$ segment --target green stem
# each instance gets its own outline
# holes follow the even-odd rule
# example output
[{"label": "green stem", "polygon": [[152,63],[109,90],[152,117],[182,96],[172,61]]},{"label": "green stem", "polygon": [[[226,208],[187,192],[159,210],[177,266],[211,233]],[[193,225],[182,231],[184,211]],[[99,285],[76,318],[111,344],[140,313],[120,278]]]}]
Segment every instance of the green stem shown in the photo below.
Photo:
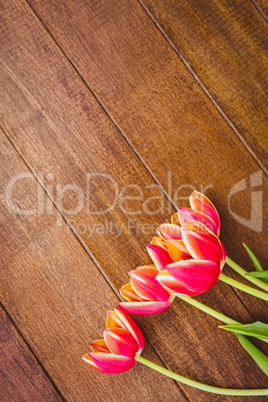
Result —
[{"label": "green stem", "polygon": [[205,305],[193,298],[188,296],[176,296],[188,303],[199,309],[204,312],[221,321],[227,324],[240,324],[240,323],[230,318],[222,313],[220,313],[213,309]]},{"label": "green stem", "polygon": [[260,279],[249,276],[246,276],[247,273],[249,273],[233,261],[227,256],[226,257],[226,263],[233,269],[238,273],[243,276],[243,277],[257,286],[268,292],[268,284],[265,283],[261,280]]},{"label": "green stem", "polygon": [[231,278],[223,274],[220,274],[219,279],[224,282],[230,285],[247,293],[264,300],[268,301],[268,293],[263,292],[246,285]]},{"label": "green stem", "polygon": [[235,389],[221,388],[208,385],[192,380],[170,371],[140,356],[137,359],[139,362],[173,379],[182,383],[204,391],[216,394],[226,395],[241,396],[255,396],[268,395],[268,389]]}]

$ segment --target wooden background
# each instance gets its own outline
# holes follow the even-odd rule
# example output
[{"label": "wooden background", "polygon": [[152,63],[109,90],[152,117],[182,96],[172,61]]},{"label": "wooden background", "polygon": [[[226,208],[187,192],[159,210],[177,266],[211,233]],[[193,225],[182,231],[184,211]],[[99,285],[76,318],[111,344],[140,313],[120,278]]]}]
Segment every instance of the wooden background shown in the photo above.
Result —
[{"label": "wooden background", "polygon": [[[180,187],[180,205],[190,206],[184,197],[189,196],[192,186],[198,190],[203,188],[218,208],[222,222],[221,238],[229,256],[251,271],[252,267],[241,242],[248,244],[264,265],[267,230],[264,220],[268,204],[263,204],[262,230],[253,230],[242,225],[228,210],[228,195],[232,187],[242,179],[246,179],[247,189],[234,195],[231,201],[231,209],[246,220],[251,216],[251,191],[264,191],[267,181],[267,70],[267,3],[263,0],[141,0],[81,0],[77,1],[1,0],[1,213],[0,338],[0,401],[7,401],[210,401],[252,401],[258,398],[237,398],[214,396],[177,383],[139,364],[126,373],[116,375],[99,373],[82,362],[81,356],[88,351],[91,341],[100,337],[104,329],[106,312],[116,306],[119,300],[118,289],[128,281],[128,272],[136,266],[150,262],[145,247],[153,234],[153,225],[166,221],[176,207],[175,190]],[[155,316],[135,317],[146,337],[145,357],[185,376],[216,386],[257,388],[268,386],[265,376],[239,345],[234,335],[217,329],[218,322],[177,299],[168,310]],[[267,319],[267,309],[263,302],[218,282],[215,287],[196,299],[243,322]],[[115,186],[126,195],[137,196],[136,200],[123,199],[103,214],[91,213],[110,207],[114,200]],[[262,174],[262,187],[250,190],[248,177],[255,172]],[[13,177],[21,178],[13,186],[13,209],[5,191]],[[70,184],[80,189],[81,209],[72,214],[79,201],[78,192],[67,188],[62,198],[59,190]],[[161,193],[165,206],[162,213],[153,214],[159,207],[158,201],[148,199]],[[39,210],[27,215],[20,214],[14,208],[35,209],[39,198]],[[106,229],[108,224],[123,228],[118,236]],[[85,182],[92,174],[89,194]],[[265,352],[263,343],[255,341],[256,345]],[[225,273],[237,278],[226,266]],[[143,209],[145,201],[149,211]]]}]

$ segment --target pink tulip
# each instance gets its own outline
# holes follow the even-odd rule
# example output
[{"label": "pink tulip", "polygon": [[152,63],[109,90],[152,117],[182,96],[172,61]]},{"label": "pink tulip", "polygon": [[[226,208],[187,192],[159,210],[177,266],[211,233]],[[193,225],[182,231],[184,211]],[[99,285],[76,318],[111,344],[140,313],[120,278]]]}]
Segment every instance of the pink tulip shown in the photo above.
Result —
[{"label": "pink tulip", "polygon": [[129,302],[118,303],[121,308],[129,313],[136,314],[153,314],[161,312],[168,308],[174,298],[171,294],[162,287],[155,278],[159,271],[155,266],[143,266],[135,269],[130,272],[130,283],[123,286],[120,290],[121,295]]},{"label": "pink tulip", "polygon": [[189,198],[190,204],[192,209],[184,207],[179,207],[178,212],[171,216],[171,224],[162,224],[157,231],[160,238],[165,241],[168,239],[172,239],[177,240],[182,238],[181,229],[183,226],[185,220],[193,220],[198,221],[202,223],[212,232],[219,237],[220,229],[220,219],[217,210],[211,202],[206,196],[201,193],[194,191]]},{"label": "pink tulip", "polygon": [[127,313],[119,309],[115,308],[115,311],[108,312],[106,324],[107,329],[104,332],[104,339],[99,339],[91,343],[92,352],[89,353],[83,356],[83,360],[92,367],[100,371],[107,373],[120,373],[128,370],[134,366],[136,359],[140,354],[144,347],[144,338],[141,331],[137,325]]},{"label": "pink tulip", "polygon": [[[164,230],[160,227],[158,232],[161,237],[154,238],[151,244],[147,246],[148,251],[159,272],[155,278],[169,293],[175,294],[193,296],[201,293],[207,290],[213,286],[218,278],[225,261],[225,252],[222,244],[216,235],[208,229],[206,225],[200,221],[185,219],[188,214],[187,210],[182,219],[179,212],[173,219],[174,222],[177,218],[183,220],[183,226],[180,230],[181,235],[181,239],[178,239],[177,233],[172,227],[176,224],[165,225]],[[171,235],[174,231],[176,234],[176,238],[172,239]]]}]

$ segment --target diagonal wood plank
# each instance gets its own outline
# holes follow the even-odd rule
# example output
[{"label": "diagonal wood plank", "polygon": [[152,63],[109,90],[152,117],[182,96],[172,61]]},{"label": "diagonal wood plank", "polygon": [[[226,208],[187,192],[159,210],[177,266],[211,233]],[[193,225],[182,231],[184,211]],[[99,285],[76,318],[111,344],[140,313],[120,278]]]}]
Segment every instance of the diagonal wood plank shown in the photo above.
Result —
[{"label": "diagonal wood plank", "polygon": [[268,79],[266,71],[268,46],[267,37],[268,31],[267,24],[251,2],[247,0],[231,1],[227,0],[221,1],[215,0],[209,3],[192,0],[187,2],[171,0],[166,1],[158,0],[142,0],[141,2],[179,54],[185,61],[205,87],[212,99],[219,107],[238,131],[238,135],[267,169],[267,160],[268,142],[266,133],[268,108],[266,100],[268,88]]},{"label": "diagonal wood plank", "polygon": [[[214,107],[138,3],[130,0],[89,3],[82,1],[76,6],[69,0],[62,4],[51,0],[49,5],[31,0],[30,3],[73,64],[120,129],[127,140],[152,174],[166,191],[178,203],[184,204],[183,196],[193,188],[200,190],[209,188],[209,194],[219,209],[223,222],[222,239],[230,256],[248,267],[249,261],[241,243],[250,244],[263,263],[268,264],[265,258],[267,225],[264,218],[267,214],[267,204],[263,205],[262,227],[257,225],[256,231],[241,224],[240,217],[245,220],[249,219],[251,211],[251,191],[249,187],[250,175],[259,171],[259,166],[252,159],[239,140]],[[237,182],[246,179],[248,189],[232,197],[228,206],[230,192]],[[241,295],[256,316],[260,315],[261,304]],[[263,187],[268,181],[262,177]],[[181,191],[176,195],[176,190],[181,186]],[[172,177],[168,180],[168,171]]]},{"label": "diagonal wood plank", "polygon": [[[97,103],[61,56],[38,22],[22,3],[18,6],[9,8],[6,13],[5,36],[8,46],[4,42],[3,101],[3,124],[12,140],[36,171],[42,172],[45,185],[60,207],[62,197],[57,197],[56,184],[76,183],[85,193],[86,189],[85,178],[87,173],[98,172],[110,174],[118,183],[120,189],[127,184],[134,183],[145,191],[145,186],[152,183],[152,179],[132,152]],[[211,318],[204,322],[204,317],[181,303],[174,303],[173,308],[160,315],[139,320],[142,324],[143,328],[170,367],[193,377],[196,373],[196,359],[199,363],[199,380],[208,381],[231,386],[248,386],[248,382],[263,386],[263,377],[250,370],[251,362],[240,348],[235,355],[237,345],[233,337],[215,330],[215,322]],[[103,217],[90,214],[85,207],[75,215],[73,225],[84,242],[104,268],[104,272],[119,287],[127,280],[126,272],[138,263],[149,262],[143,247],[151,235],[149,226],[149,233],[128,231],[126,220],[134,217],[128,212],[134,208],[137,213],[142,201],[137,199],[127,210],[118,205]],[[227,309],[234,316],[239,313],[244,321],[251,318],[230,289],[218,284],[207,299]],[[92,182],[95,193],[91,194],[92,210],[108,205],[112,202],[114,189],[99,179]],[[123,231],[118,239],[110,234],[95,230],[94,235],[89,236],[83,225],[87,224],[91,227],[96,223],[104,223],[107,219],[113,222],[116,217],[118,226],[123,224]],[[68,210],[77,205],[76,194],[65,194],[62,210],[68,218]],[[155,223],[156,217],[142,211],[138,217],[137,223]],[[187,395],[198,401],[197,392],[187,389]],[[208,330],[217,338],[217,346],[212,343]],[[194,354],[189,347],[189,340],[196,345]],[[153,190],[147,190],[146,197],[154,195]],[[177,352],[177,341],[179,333],[180,348]],[[47,173],[53,173],[54,177],[49,177]],[[54,213],[54,224],[58,221]],[[224,307],[221,303],[226,298]],[[200,345],[200,338],[205,342]],[[221,367],[217,364],[222,360]],[[223,348],[226,353],[222,356]]]},{"label": "diagonal wood plank", "polygon": [[[41,363],[50,375],[63,396],[65,400],[94,401],[114,401],[126,399],[130,401],[169,400],[172,395],[177,395],[178,400],[182,401],[186,399],[173,381],[167,379],[162,384],[159,380],[161,375],[150,371],[141,365],[137,365],[130,371],[122,375],[101,374],[95,370],[91,369],[82,361],[81,356],[88,351],[92,340],[100,338],[105,326],[106,313],[118,304],[118,299],[74,236],[68,232],[67,224],[57,227],[52,216],[48,215],[19,216],[7,207],[4,200],[1,200],[1,242],[2,246],[0,287],[2,299],[19,328]],[[12,339],[6,339],[7,334],[3,329],[4,340],[2,336],[4,351],[0,356],[1,370],[8,370],[7,379],[12,383],[9,377],[13,376],[13,386],[18,388],[23,386],[22,399],[11,400],[59,400],[51,391],[48,399],[42,399],[46,384],[41,388],[34,375],[23,382],[23,371],[32,373],[36,368],[25,352],[19,357],[11,353]],[[5,186],[14,175],[27,172],[26,166],[1,131],[1,182]],[[32,203],[36,196],[37,186],[33,178],[29,177],[22,185],[18,185],[14,197],[19,207],[23,208]],[[153,360],[160,361],[147,343],[145,353]],[[24,345],[19,345],[22,352]],[[20,367],[14,368],[15,363]],[[36,385],[36,390],[31,389]]]},{"label": "diagonal wood plank", "polygon": [[34,356],[13,324],[2,306],[0,306],[0,398],[2,402],[19,401],[24,401],[57,402],[62,400]]}]

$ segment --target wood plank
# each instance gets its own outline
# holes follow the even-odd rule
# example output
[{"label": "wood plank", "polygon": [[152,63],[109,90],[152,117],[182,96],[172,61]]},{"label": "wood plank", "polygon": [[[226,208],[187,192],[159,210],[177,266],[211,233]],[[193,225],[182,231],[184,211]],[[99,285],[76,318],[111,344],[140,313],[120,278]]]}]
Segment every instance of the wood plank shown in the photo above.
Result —
[{"label": "wood plank", "polygon": [[[35,170],[43,173],[45,185],[54,196],[57,203],[61,201],[55,192],[57,184],[75,183],[86,193],[86,174],[96,172],[108,173],[116,181],[120,189],[129,184],[136,184],[143,190],[146,197],[155,195],[154,191],[144,188],[153,182],[151,177],[123,140],[119,133],[81,81],[74,72],[39,23],[22,2],[12,7],[8,2],[5,25],[3,27],[5,34],[3,44],[3,103],[2,108],[4,129]],[[233,337],[216,329],[216,322],[211,319],[204,320],[205,317],[182,303],[176,303],[167,311],[154,317],[139,317],[138,321],[169,367],[193,378],[197,376],[196,367],[198,362],[198,380],[227,386],[263,386],[264,377],[257,369],[251,370],[252,362],[240,348],[236,351],[238,345]],[[138,223],[155,223],[157,217],[142,211],[137,218],[117,204],[114,209],[103,216],[90,215],[84,206],[73,218],[73,224],[87,247],[92,251],[97,261],[118,289],[127,279],[127,272],[135,266],[149,260],[144,247],[151,235],[151,227],[138,233],[134,230],[129,232],[127,227],[128,219],[134,219]],[[251,319],[250,315],[229,288],[221,284],[217,284],[207,297],[207,301],[246,321]],[[92,210],[112,204],[113,196],[113,188],[99,179],[93,182],[94,186],[90,197]],[[108,220],[124,226],[120,237],[112,237],[110,232],[103,233],[99,230],[92,235],[83,229],[85,224],[92,226],[97,223],[104,223]],[[65,193],[65,213],[68,217],[67,208],[73,208],[76,204],[75,196]],[[183,386],[184,391],[191,400],[201,400],[200,393]],[[128,207],[136,211],[142,207],[142,202],[138,200]],[[52,229],[56,231],[57,217],[54,210],[51,220]],[[159,222],[166,218],[168,212],[159,217]],[[215,400],[215,396],[206,396],[207,400]],[[48,173],[52,173],[54,178],[48,178]],[[211,342],[211,338],[216,339],[216,345]],[[189,347],[189,338],[193,347]],[[62,241],[68,242],[65,236]]]},{"label": "wood plank", "polygon": [[142,0],[142,2],[173,44],[179,54],[183,57],[231,122],[235,126],[242,138],[267,169],[267,153],[268,149],[267,126],[268,107],[267,102],[268,85],[266,68],[267,64],[268,37],[268,28],[266,22],[250,1],[246,0],[228,1],[216,0],[209,3],[196,0],[185,1],[169,0]]},{"label": "wood plank", "polygon": [[[265,266],[267,262],[266,251],[267,224],[264,218],[267,214],[267,205],[263,202],[262,221],[262,227],[251,228],[243,226],[235,215],[245,219],[250,219],[251,207],[249,181],[250,175],[260,170],[240,141],[200,88],[189,72],[170,47],[139,4],[133,0],[87,2],[81,1],[75,7],[72,0],[68,0],[62,4],[52,0],[49,4],[30,0],[31,5],[92,90],[144,162],[168,193],[172,186],[171,197],[181,205],[188,205],[182,198],[194,188],[200,190],[208,188],[208,194],[216,204],[222,218],[222,238],[229,256],[249,268],[249,259],[242,246],[242,241],[251,246]],[[258,301],[240,295],[256,317],[263,318],[262,306]],[[228,208],[228,197],[234,185],[245,178],[248,189],[233,196]],[[180,186],[187,186],[179,192],[180,199],[176,200],[175,193]],[[262,176],[263,188],[267,185],[267,179]],[[171,185],[168,179],[168,171],[172,176]],[[256,125],[256,131],[262,125]],[[265,107],[263,102],[260,111]],[[261,146],[257,145],[261,153]]]},{"label": "wood plank", "polygon": [[1,305],[0,307],[0,399],[2,402],[19,401],[38,401],[43,402],[47,401],[54,402],[62,400],[33,354],[28,347]]},{"label": "wood plank", "polygon": [[[161,383],[158,379],[161,375],[137,364],[132,370],[122,375],[104,374],[90,368],[82,361],[81,356],[89,350],[92,340],[100,338],[105,327],[106,312],[117,305],[118,299],[73,234],[68,232],[67,224],[58,227],[55,223],[52,215],[41,215],[21,216],[11,211],[6,205],[5,201],[1,201],[1,242],[2,246],[0,287],[2,300],[8,308],[15,322],[42,365],[47,371],[66,400],[93,401],[116,401],[125,399],[129,401],[170,400],[171,395],[176,394],[179,400],[184,401],[184,397],[174,382],[168,379]],[[17,351],[21,351],[20,358],[13,354],[15,346],[8,337],[9,333],[1,326],[1,340],[5,352],[0,355],[1,372],[13,387],[14,395],[24,386],[21,399],[8,399],[29,401],[38,400],[59,400],[51,391],[49,399],[45,399],[45,383],[37,369],[36,374],[44,383],[42,388],[35,376],[25,379],[27,372],[31,375],[36,366],[23,350],[23,345],[17,345]],[[5,186],[14,175],[27,173],[27,168],[1,131],[1,182]],[[22,184],[18,184],[14,194],[18,207],[24,208],[32,204],[36,196],[37,186],[34,179],[29,178]],[[160,361],[147,342],[145,353],[150,360]],[[36,391],[31,390],[36,384]]]}]

